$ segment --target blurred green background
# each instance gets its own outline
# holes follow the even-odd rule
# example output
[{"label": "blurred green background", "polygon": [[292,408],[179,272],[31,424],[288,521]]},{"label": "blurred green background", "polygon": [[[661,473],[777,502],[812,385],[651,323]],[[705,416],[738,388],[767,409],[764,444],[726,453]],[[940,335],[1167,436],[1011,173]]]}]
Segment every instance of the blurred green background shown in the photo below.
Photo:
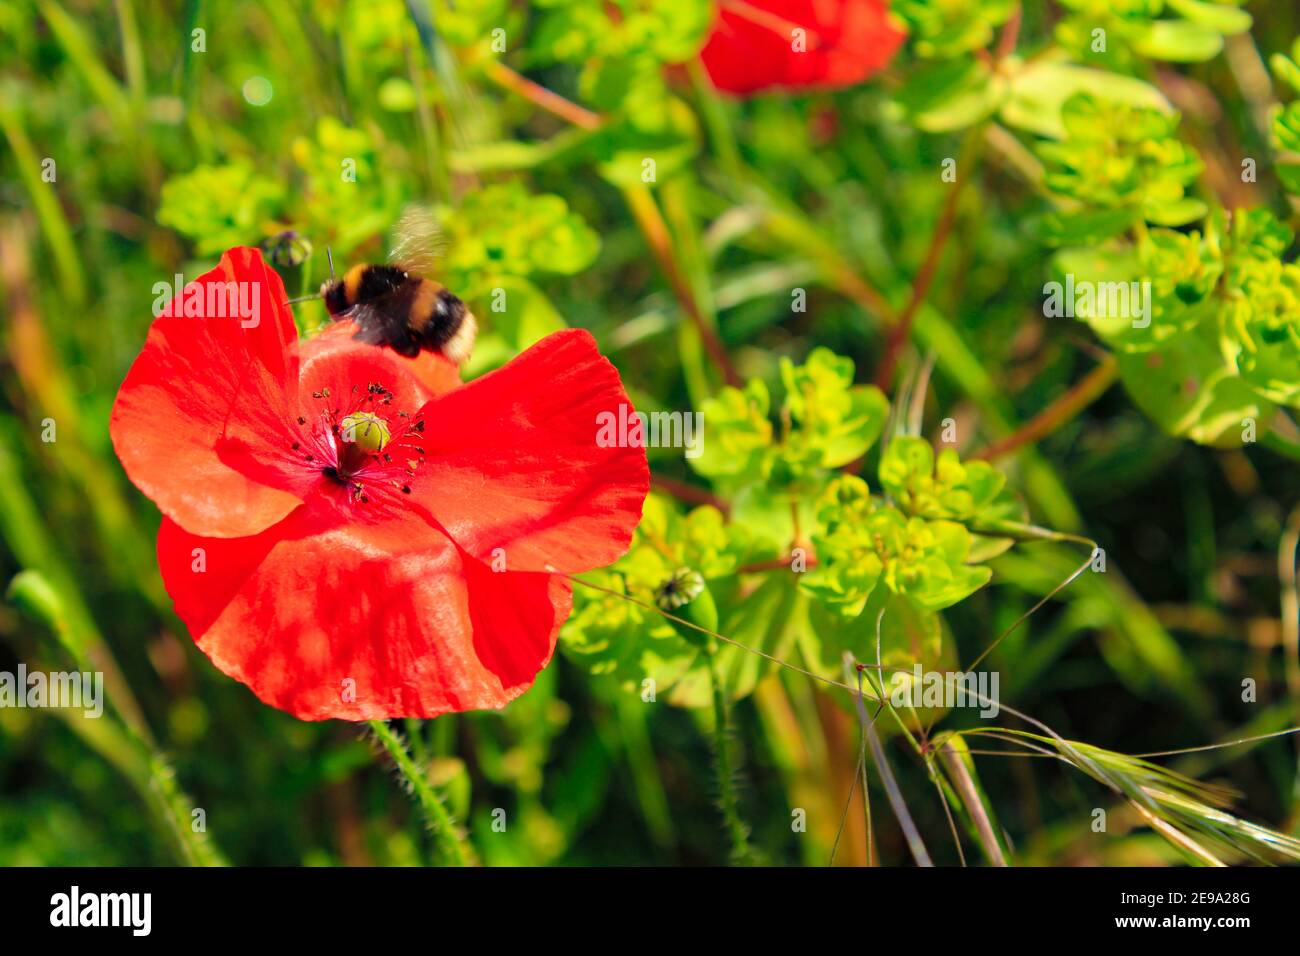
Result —
[{"label": "blurred green background", "polygon": [[[281,248],[289,290],[315,289],[328,245],[338,263],[383,256],[386,232],[409,200],[437,206],[448,231],[447,282],[486,315],[489,290],[505,285],[517,305],[488,324],[470,374],[482,372],[561,324],[591,328],[641,408],[696,408],[719,381],[662,268],[654,217],[742,375],[775,380],[780,356],[802,360],[816,344],[854,358],[867,381],[885,342],[857,276],[898,304],[921,263],[946,195],[934,171],[964,148],[960,133],[919,133],[890,106],[896,76],[837,92],[723,100],[689,59],[712,15],[707,3],[660,3],[656,30],[601,51],[576,8],[381,2],[255,3],[11,0],[0,7],[0,328],[5,347],[0,404],[0,583],[26,571],[0,609],[0,667],[66,668],[82,654],[105,671],[122,720],[88,721],[51,711],[0,709],[0,864],[161,864],[189,858],[167,827],[202,807],[208,828],[198,861],[246,864],[420,864],[430,851],[418,814],[372,745],[348,724],[307,724],[267,707],[208,663],[172,614],[154,563],[158,511],[126,482],[108,441],[108,410],[150,323],[155,284],[200,274],[231,244],[258,244],[291,229],[309,244]],[[1081,579],[998,647],[1003,697],[1068,737],[1130,752],[1194,746],[1300,724],[1284,681],[1277,550],[1298,495],[1294,464],[1262,449],[1212,450],[1164,435],[1117,387],[1036,448],[1003,462],[1041,524],[1094,536],[1109,554],[1106,580]],[[562,654],[506,712],[396,722],[487,864],[698,864],[727,860],[701,713],[641,700]],[[925,418],[955,417],[974,447],[1011,431],[1097,364],[1085,325],[1043,321],[1040,306],[1048,256],[1024,225],[1042,205],[1015,137],[990,134],[976,187],[963,190],[955,239],[918,321],[917,339],[939,356]],[[795,673],[779,672],[735,707],[736,740],[745,764],[741,801],[756,843],[775,863],[826,863],[856,766],[857,726],[849,709]],[[1090,832],[1090,810],[1112,799],[1092,782],[1050,761],[987,759],[980,776],[1023,864],[1159,864],[1180,860],[1168,845],[1118,812],[1105,836]],[[1149,76],[1184,111],[1183,134],[1230,171],[1243,150],[1265,148],[1230,55],[1200,65],[1162,66]],[[1078,564],[1072,550],[1045,546],[998,560],[994,582],[946,617],[966,661]],[[1297,832],[1296,749],[1286,740],[1186,757],[1173,765],[1236,787],[1246,816]],[[920,764],[900,752],[895,767],[938,862],[956,862],[942,810]],[[1253,4],[1260,55],[1286,49],[1300,28],[1300,11],[1282,2]],[[520,93],[522,74],[589,110],[621,117],[598,131],[565,121]],[[1047,44],[1061,8],[1028,3],[1020,43]],[[906,858],[881,795],[873,792],[881,860]],[[861,814],[851,813],[836,863],[865,862]],[[679,451],[650,450],[656,475],[692,484]],[[647,150],[659,160],[650,213],[638,172]],[[1252,203],[1276,200],[1267,186],[1236,185]],[[318,303],[297,310],[306,330],[325,320]],[[791,288],[807,287],[808,311],[790,313]],[[487,26],[509,38],[499,70]],[[1258,681],[1259,702],[1241,701],[1242,678]],[[807,809],[807,833],[791,829],[792,808]]]}]

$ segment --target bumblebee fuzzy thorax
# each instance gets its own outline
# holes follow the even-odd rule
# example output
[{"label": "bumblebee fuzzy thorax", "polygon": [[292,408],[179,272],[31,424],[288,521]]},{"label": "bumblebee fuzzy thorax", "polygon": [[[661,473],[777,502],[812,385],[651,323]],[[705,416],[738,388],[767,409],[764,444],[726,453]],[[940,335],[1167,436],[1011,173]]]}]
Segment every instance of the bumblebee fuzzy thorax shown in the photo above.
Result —
[{"label": "bumblebee fuzzy thorax", "polygon": [[354,306],[377,303],[382,297],[396,291],[406,282],[415,281],[405,270],[395,266],[362,264],[351,267],[341,278],[325,282],[320,290],[330,316],[337,318]]}]

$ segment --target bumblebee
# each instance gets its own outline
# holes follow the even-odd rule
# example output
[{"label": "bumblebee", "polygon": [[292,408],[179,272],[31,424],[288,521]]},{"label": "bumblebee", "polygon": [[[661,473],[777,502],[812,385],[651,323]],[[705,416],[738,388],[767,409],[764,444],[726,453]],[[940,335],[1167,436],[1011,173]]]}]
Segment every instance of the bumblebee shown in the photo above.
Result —
[{"label": "bumblebee", "polygon": [[331,279],[322,284],[319,295],[333,321],[353,321],[359,329],[352,338],[370,344],[388,347],[404,356],[415,357],[422,351],[438,352],[459,365],[470,356],[477,330],[476,320],[463,301],[437,281],[419,274],[430,270],[437,251],[438,231],[427,211],[413,206],[402,218],[397,228],[398,242],[387,264],[364,263],[352,266],[339,278],[334,278],[331,258]]},{"label": "bumblebee", "polygon": [[474,343],[477,321],[461,300],[437,281],[412,274],[405,266],[398,264],[360,264],[350,268],[341,278],[324,284],[320,293],[332,320],[352,320],[359,327],[353,338],[366,343],[388,347],[405,356],[414,357],[424,350],[440,353],[458,364],[467,359]]}]

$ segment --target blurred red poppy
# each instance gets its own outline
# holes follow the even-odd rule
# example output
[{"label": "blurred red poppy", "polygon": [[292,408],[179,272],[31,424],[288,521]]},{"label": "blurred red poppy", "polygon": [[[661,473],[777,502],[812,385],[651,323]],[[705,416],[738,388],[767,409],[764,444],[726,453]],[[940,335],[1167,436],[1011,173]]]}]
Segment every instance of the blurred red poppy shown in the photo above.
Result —
[{"label": "blurred red poppy", "polygon": [[[164,513],[157,549],[164,584],[198,645],[221,670],[250,687],[262,700],[304,719],[414,717],[501,706],[525,691],[553,654],[558,628],[570,613],[571,589],[563,575],[609,564],[626,550],[649,487],[645,449],[597,446],[597,415],[630,403],[616,371],[584,330],[553,333],[498,370],[462,386],[455,366],[428,352],[413,360],[353,340],[344,324],[300,344],[280,279],[255,249],[235,248],[157,318],[115,401],[110,426],[114,447],[129,477]],[[240,308],[221,308],[228,291]]]},{"label": "blurred red poppy", "polygon": [[774,88],[835,88],[859,83],[887,65],[905,36],[902,30],[890,16],[886,0],[720,0],[718,17],[702,51],[701,58],[715,86],[722,91],[744,95]]}]

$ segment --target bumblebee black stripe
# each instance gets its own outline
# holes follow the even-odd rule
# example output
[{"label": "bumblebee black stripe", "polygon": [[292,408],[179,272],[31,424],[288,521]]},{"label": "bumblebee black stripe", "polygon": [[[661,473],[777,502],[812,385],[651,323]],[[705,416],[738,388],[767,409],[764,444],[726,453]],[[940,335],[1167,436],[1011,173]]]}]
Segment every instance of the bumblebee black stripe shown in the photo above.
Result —
[{"label": "bumblebee black stripe", "polygon": [[357,302],[364,303],[393,292],[409,279],[402,269],[388,265],[368,265],[361,274],[356,297]]},{"label": "bumblebee black stripe", "polygon": [[439,348],[455,336],[465,319],[467,310],[462,300],[445,288],[440,288],[435,297],[432,315],[422,330],[421,339],[431,348]]}]

